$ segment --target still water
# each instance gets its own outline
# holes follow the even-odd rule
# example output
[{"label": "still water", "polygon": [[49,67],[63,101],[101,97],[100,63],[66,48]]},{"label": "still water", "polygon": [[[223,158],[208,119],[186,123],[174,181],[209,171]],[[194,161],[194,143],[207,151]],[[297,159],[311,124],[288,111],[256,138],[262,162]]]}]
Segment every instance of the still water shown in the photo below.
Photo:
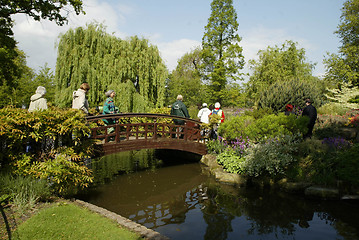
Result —
[{"label": "still water", "polygon": [[[99,183],[105,183],[78,197],[79,198],[119,214],[156,231],[172,239],[204,239],[208,240],[247,239],[359,239],[359,206],[358,202],[309,200],[297,195],[290,195],[282,192],[251,188],[238,188],[228,185],[217,183],[208,173],[207,169],[198,162],[185,162],[177,160],[178,154],[174,152],[169,156],[155,156],[152,152],[142,151],[110,156],[99,160],[93,163],[93,168]],[[128,170],[130,166],[134,171]]]}]

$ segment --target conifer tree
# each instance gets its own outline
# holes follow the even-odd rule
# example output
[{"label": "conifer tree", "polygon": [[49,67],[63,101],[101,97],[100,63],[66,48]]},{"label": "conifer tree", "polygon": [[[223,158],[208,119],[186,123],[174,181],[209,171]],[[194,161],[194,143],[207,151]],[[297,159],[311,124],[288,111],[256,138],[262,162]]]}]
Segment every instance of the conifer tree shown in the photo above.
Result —
[{"label": "conifer tree", "polygon": [[229,80],[235,80],[239,79],[240,75],[238,71],[244,67],[244,58],[242,54],[242,49],[239,45],[241,39],[237,33],[238,29],[237,15],[233,6],[233,0],[213,0],[211,4],[211,14],[205,27],[205,32],[202,39],[203,59],[203,64],[202,66],[205,76],[209,81],[210,90],[213,101],[221,101],[221,100],[225,94],[225,88]]},{"label": "conifer tree", "polygon": [[[135,36],[125,40],[120,39],[112,35],[106,33],[104,25],[94,24],[88,24],[87,29],[80,27],[75,29],[71,29],[61,36],[59,41],[55,80],[57,88],[56,91],[56,103],[60,106],[71,106],[72,98],[72,92],[78,88],[84,82],[88,82],[91,88],[88,94],[90,106],[95,106],[102,105],[105,99],[104,93],[112,87],[116,91],[120,91],[122,95],[128,94],[128,96],[121,96],[121,99],[133,99],[135,93],[142,97],[135,98],[144,100],[143,106],[163,107],[164,102],[165,80],[167,76],[167,70],[159,54],[157,47],[149,44],[148,40],[139,38]],[[133,101],[126,101],[127,102],[116,103],[122,107],[121,111],[133,111],[137,107],[132,105]],[[121,91],[120,87],[122,87],[132,90],[126,91]],[[128,87],[128,81],[132,84],[131,88]],[[138,101],[134,101],[138,104],[141,105]]]}]

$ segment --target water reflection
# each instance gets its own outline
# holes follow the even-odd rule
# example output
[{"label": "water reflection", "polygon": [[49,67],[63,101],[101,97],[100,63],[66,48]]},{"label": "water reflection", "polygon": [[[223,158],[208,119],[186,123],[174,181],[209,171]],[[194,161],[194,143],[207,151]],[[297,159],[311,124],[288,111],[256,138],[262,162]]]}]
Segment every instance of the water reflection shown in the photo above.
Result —
[{"label": "water reflection", "polygon": [[288,195],[281,192],[250,188],[246,189],[240,189],[227,185],[217,183],[208,175],[206,169],[198,163],[174,165],[167,166],[165,162],[162,168],[135,172],[128,175],[119,175],[110,182],[93,190],[89,195],[80,196],[83,199],[133,220],[159,232],[173,239],[262,239],[359,239],[359,209],[357,204],[348,202],[308,200],[296,195]]}]

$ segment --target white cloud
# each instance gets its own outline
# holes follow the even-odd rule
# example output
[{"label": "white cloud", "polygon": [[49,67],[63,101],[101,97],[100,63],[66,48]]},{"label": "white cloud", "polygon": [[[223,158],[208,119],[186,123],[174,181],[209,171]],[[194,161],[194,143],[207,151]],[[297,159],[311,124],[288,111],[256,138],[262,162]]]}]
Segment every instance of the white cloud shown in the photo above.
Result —
[{"label": "white cloud", "polygon": [[160,43],[156,44],[158,47],[161,53],[161,57],[164,59],[165,63],[170,71],[174,70],[175,69],[177,65],[177,61],[185,54],[193,50],[197,47],[201,45],[201,42],[195,40],[187,39],[179,39],[181,40],[177,40],[170,42],[165,43],[165,42]]},{"label": "white cloud", "polygon": [[[116,32],[116,36],[121,37],[128,36],[124,33],[120,32],[117,28],[117,24],[125,22],[125,17],[121,13],[118,8],[114,8],[106,3],[95,0],[84,1],[84,10],[87,15],[76,15],[72,13],[69,16],[69,20],[68,25],[59,26],[54,23],[47,20],[35,21],[31,18],[23,14],[14,15],[15,25],[13,29],[15,38],[18,42],[19,48],[24,51],[27,56],[27,61],[29,66],[37,70],[46,64],[55,71],[56,57],[57,55],[55,47],[59,34],[64,33],[70,28],[75,28],[80,26],[84,26],[88,23],[95,21],[99,23],[103,23],[107,28],[106,31],[110,33]],[[120,6],[121,8],[126,10],[126,12],[130,12],[130,8],[124,8],[124,6]]]}]

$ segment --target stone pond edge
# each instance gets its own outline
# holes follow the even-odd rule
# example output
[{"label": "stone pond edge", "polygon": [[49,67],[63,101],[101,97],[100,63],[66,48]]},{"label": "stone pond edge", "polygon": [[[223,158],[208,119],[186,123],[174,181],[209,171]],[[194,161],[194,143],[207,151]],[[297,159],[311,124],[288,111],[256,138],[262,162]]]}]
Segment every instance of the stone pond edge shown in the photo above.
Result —
[{"label": "stone pond edge", "polygon": [[129,229],[129,230],[139,234],[143,238],[151,240],[169,240],[169,238],[163,235],[140,224],[139,224],[119,215],[108,210],[89,203],[78,199],[77,198],[74,202],[83,207],[91,211],[99,214],[109,219],[113,220],[125,228]]},{"label": "stone pond edge", "polygon": [[244,176],[238,174],[225,172],[222,166],[217,163],[216,156],[211,154],[207,154],[202,156],[200,162],[208,167],[210,174],[215,177],[216,181],[228,184],[236,185],[240,187],[245,187],[250,180],[252,184],[260,186],[270,186],[281,190],[290,193],[303,194],[309,198],[317,198],[327,200],[359,200],[359,191],[355,191],[355,195],[343,195],[340,187],[336,188],[331,188],[319,186],[316,186],[311,183],[307,182],[290,182],[286,179],[282,179],[276,182],[270,179],[260,179],[252,178],[250,179]]}]

